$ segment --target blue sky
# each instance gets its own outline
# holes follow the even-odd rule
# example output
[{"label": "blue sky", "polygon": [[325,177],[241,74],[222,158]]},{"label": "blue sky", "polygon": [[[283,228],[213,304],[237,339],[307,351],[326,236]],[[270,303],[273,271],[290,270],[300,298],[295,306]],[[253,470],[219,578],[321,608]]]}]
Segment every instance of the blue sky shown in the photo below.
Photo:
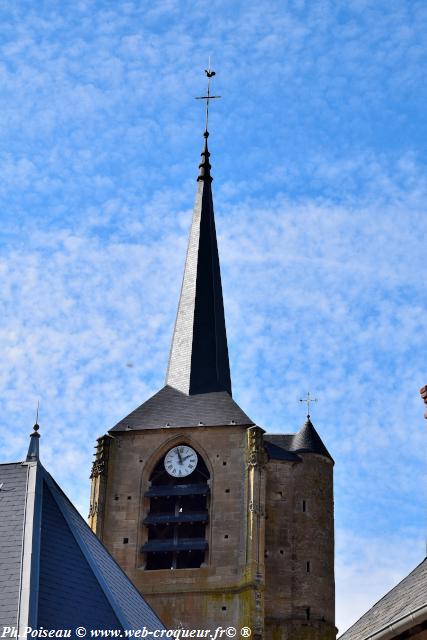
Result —
[{"label": "blue sky", "polygon": [[426,55],[427,5],[422,1],[355,0],[351,2],[220,0],[130,2],[0,1],[0,200],[1,351],[0,382],[2,460],[20,460],[26,449],[37,402],[40,398],[43,460],[76,504],[87,514],[90,464],[95,438],[162,386],[179,291],[202,141],[203,107],[194,97],[206,91],[203,73],[209,54],[216,72],[214,91],[223,97],[212,106],[210,146],[234,394],[245,411],[269,432],[296,432],[305,417],[299,398],[309,390],[320,399],[313,409],[313,421],[335,459],[337,621],[342,631],[425,555],[425,424],[418,389],[427,383],[425,279],[426,199]]}]

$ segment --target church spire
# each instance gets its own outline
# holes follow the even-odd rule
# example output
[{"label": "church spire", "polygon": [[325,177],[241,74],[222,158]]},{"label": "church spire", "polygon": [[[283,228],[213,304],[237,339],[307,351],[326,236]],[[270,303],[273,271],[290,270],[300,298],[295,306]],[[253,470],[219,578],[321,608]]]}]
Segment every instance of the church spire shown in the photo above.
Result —
[{"label": "church spire", "polygon": [[[198,184],[182,285],[175,327],[171,346],[166,383],[171,386],[188,395],[221,391],[227,391],[231,396],[231,383],[219,260],[214,215],[209,157],[207,121],[206,120],[205,141],[199,167]],[[207,101],[207,116],[210,99],[220,97],[210,95],[210,79],[216,73],[209,69],[205,71],[208,78],[208,95],[201,97]]]}]

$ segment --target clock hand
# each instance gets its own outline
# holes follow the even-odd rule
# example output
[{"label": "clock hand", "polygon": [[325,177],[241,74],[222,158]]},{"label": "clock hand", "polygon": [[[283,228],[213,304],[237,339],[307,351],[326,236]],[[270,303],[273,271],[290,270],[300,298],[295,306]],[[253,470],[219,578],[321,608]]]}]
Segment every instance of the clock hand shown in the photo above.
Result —
[{"label": "clock hand", "polygon": [[189,458],[192,457],[193,454],[190,454],[182,458],[183,462],[184,461]]},{"label": "clock hand", "polygon": [[180,464],[182,464],[183,461],[179,448],[177,448],[177,451],[179,459]]}]

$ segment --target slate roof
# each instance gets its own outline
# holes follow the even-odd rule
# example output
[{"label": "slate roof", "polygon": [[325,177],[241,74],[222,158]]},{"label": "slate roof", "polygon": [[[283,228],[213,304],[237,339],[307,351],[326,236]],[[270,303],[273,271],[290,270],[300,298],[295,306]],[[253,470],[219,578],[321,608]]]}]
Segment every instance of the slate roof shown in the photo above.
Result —
[{"label": "slate roof", "polygon": [[55,498],[45,477],[43,481],[43,489],[40,550],[39,586],[38,601],[37,624],[46,628],[52,627],[57,620],[65,628],[75,628],[79,626],[98,628],[122,629],[122,625],[99,583],[73,533],[59,508],[56,498],[61,501],[60,493]]},{"label": "slate roof", "polygon": [[[333,461],[331,456],[313,425],[309,417],[299,431],[295,434],[264,434],[264,442],[273,444],[286,452],[293,452],[294,454],[303,453],[315,453],[326,457]],[[271,458],[278,454],[273,452]]]},{"label": "slate roof", "polygon": [[269,458],[275,460],[283,460],[295,462],[301,462],[301,458],[296,454],[287,450],[286,449],[271,442],[264,437],[264,441],[265,449],[267,453]]},{"label": "slate roof", "polygon": [[149,630],[164,629],[161,622],[49,474],[37,459],[22,463],[0,465],[0,626],[42,626],[48,629],[85,627],[89,629],[139,629],[145,626]]},{"label": "slate roof", "polygon": [[299,431],[293,436],[292,441],[291,450],[302,453],[305,452],[316,453],[332,459],[332,458],[308,416],[306,421]]},{"label": "slate roof", "polygon": [[427,557],[407,576],[390,591],[341,636],[339,640],[367,640],[373,637],[381,637],[380,632],[394,624],[396,630],[389,637],[396,637],[400,633],[427,620]]},{"label": "slate roof", "polygon": [[182,427],[197,426],[201,423],[206,426],[224,426],[232,424],[250,426],[254,424],[226,391],[192,395],[188,395],[167,385],[114,426],[110,431],[120,431],[150,429],[162,428],[167,426],[174,427]]},{"label": "slate roof", "polygon": [[28,469],[20,463],[14,463],[0,465],[0,605],[0,628],[8,626],[16,626],[18,611],[21,565],[21,553]]},{"label": "slate roof", "polygon": [[208,145],[207,140],[209,135],[206,130],[198,181],[198,187],[194,209],[180,297],[170,353],[166,383],[186,394],[195,394],[226,391],[231,395],[231,382],[219,260],[214,215]]}]

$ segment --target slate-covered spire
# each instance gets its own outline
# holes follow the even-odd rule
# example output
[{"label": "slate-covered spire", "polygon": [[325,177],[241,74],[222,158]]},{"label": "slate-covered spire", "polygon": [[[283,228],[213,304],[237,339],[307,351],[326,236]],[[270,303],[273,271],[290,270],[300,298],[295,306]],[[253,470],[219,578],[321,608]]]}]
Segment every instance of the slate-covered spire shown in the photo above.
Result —
[{"label": "slate-covered spire", "polygon": [[222,391],[227,391],[231,396],[231,383],[219,260],[214,215],[208,145],[208,130],[204,132],[205,142],[199,167],[198,186],[188,246],[183,280],[172,342],[166,379],[166,384],[188,395]]}]

